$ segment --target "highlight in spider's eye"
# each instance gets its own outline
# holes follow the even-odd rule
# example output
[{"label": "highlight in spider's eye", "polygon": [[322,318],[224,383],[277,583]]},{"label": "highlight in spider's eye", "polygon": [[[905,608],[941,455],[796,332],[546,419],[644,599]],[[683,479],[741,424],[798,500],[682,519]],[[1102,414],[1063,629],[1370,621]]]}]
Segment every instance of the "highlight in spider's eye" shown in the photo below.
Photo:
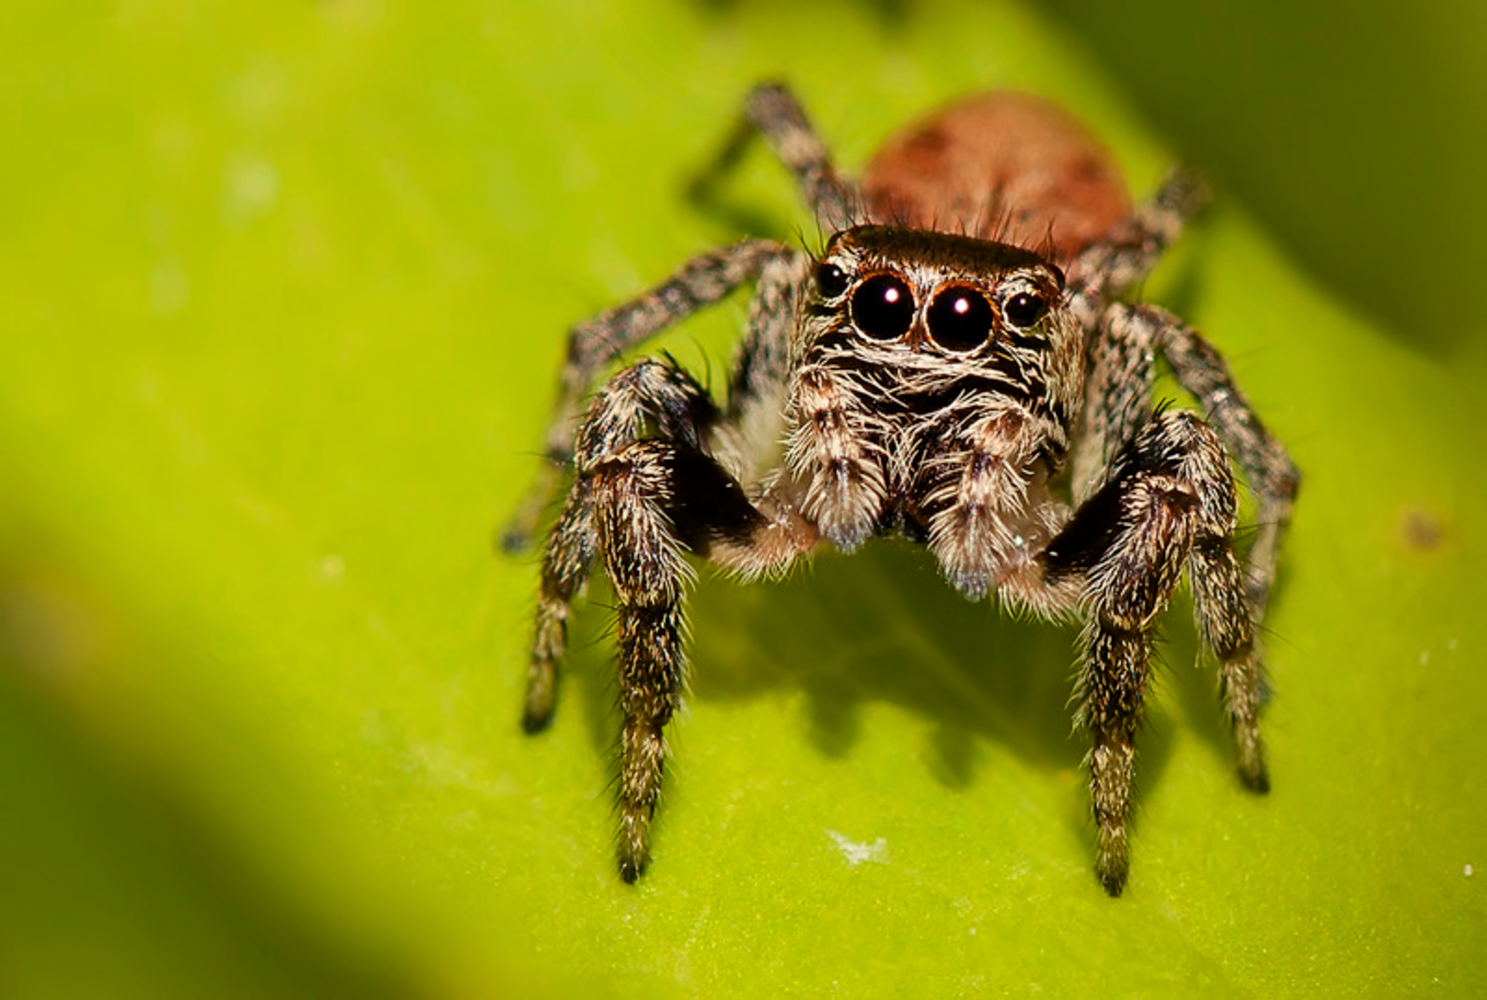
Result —
[{"label": "highlight in spider's eye", "polygon": [[829,299],[838,297],[845,291],[848,285],[847,275],[836,265],[829,263],[821,263],[816,272],[816,279],[818,288],[822,296]]},{"label": "highlight in spider's eye", "polygon": [[972,288],[952,286],[941,291],[930,304],[927,316],[928,331],[932,340],[945,349],[955,351],[968,351],[983,345],[991,335],[994,321],[994,311],[984,295]]},{"label": "highlight in spider's eye", "polygon": [[869,338],[886,341],[896,339],[907,333],[913,321],[915,306],[912,291],[904,280],[892,274],[880,274],[869,278],[860,284],[851,297],[851,316],[858,329]]},{"label": "highlight in spider's eye", "polygon": [[1046,314],[1048,303],[1044,297],[1036,293],[1020,292],[1007,299],[1003,306],[1003,315],[1010,324],[1016,327],[1025,328],[1034,326]]}]

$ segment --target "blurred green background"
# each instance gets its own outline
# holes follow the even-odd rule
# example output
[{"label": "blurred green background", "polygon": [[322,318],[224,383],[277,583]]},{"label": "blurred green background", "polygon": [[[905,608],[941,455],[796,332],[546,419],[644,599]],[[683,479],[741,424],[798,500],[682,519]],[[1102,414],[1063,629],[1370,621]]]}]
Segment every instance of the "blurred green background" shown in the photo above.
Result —
[{"label": "blurred green background", "polygon": [[[1400,12],[1356,6],[826,3],[185,3],[10,4],[0,11],[0,113],[8,139],[0,173],[0,996],[374,996],[1072,993],[1288,995],[1487,991],[1487,807],[1479,737],[1487,718],[1483,426],[1474,406],[1487,355],[1475,281],[1482,266],[1487,100],[1480,7],[1432,2]],[[965,90],[1012,85],[1059,99],[1106,137],[1141,193],[1179,156],[1215,178],[1216,204],[1146,290],[1208,331],[1307,476],[1268,637],[1276,697],[1268,716],[1275,791],[1263,800],[1242,793],[1185,608],[1173,610],[1145,744],[1132,882],[1119,902],[1098,890],[1067,706],[1073,634],[962,602],[917,551],[882,543],[849,560],[829,555],[784,585],[746,588],[705,577],[693,606],[695,676],[647,880],[631,889],[614,877],[610,851],[611,701],[604,587],[587,604],[554,730],[527,740],[517,723],[535,564],[491,554],[490,537],[530,477],[566,326],[659,278],[689,254],[740,235],[727,217],[686,204],[682,184],[717,146],[751,82],[790,79],[848,168],[896,125]],[[816,237],[777,166],[753,156],[726,192],[766,235]],[[718,379],[745,308],[740,299],[665,338],[680,359]]]}]

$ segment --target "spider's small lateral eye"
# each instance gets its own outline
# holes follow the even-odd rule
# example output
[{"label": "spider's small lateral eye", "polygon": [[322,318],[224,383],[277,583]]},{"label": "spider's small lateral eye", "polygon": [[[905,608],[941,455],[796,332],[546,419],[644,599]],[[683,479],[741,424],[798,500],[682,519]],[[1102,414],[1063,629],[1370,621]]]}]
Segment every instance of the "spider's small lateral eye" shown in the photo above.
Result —
[{"label": "spider's small lateral eye", "polygon": [[1020,292],[1008,298],[1004,303],[1002,309],[1004,318],[1013,326],[1026,329],[1036,325],[1044,316],[1048,309],[1048,302],[1042,295],[1028,292]]},{"label": "spider's small lateral eye", "polygon": [[952,286],[942,290],[930,304],[926,318],[929,335],[936,344],[950,351],[969,351],[981,346],[991,337],[995,318],[991,303],[978,291],[970,287]]},{"label": "spider's small lateral eye", "polygon": [[851,317],[857,328],[866,336],[875,340],[888,341],[896,339],[907,333],[913,322],[915,307],[912,291],[904,280],[892,274],[878,274],[862,282],[851,295]]},{"label": "spider's small lateral eye", "polygon": [[846,291],[848,284],[848,277],[839,267],[830,263],[821,263],[817,269],[816,274],[816,280],[819,291],[823,298],[834,299]]}]

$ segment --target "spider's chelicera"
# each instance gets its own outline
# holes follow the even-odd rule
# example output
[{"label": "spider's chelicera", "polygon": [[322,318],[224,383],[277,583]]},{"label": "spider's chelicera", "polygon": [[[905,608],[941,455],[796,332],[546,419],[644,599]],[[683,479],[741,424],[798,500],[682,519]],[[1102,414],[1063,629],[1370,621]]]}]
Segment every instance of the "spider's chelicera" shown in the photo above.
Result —
[{"label": "spider's chelicera", "polygon": [[[1246,403],[1217,352],[1200,334],[1160,308],[1122,301],[1178,235],[1202,196],[1192,175],[1176,170],[1148,202],[1132,209],[1106,152],[1061,111],[1026,95],[997,93],[968,98],[898,135],[872,162],[860,186],[839,175],[796,101],[782,86],[765,84],[749,95],[743,127],[719,163],[731,161],[749,134],[761,134],[793,173],[829,237],[820,256],[769,240],[748,240],[692,259],[660,286],[573,329],[548,448],[551,463],[507,533],[510,548],[525,544],[557,479],[566,469],[573,481],[544,553],[525,712],[529,732],[550,721],[571,604],[599,559],[615,589],[622,733],[618,859],[622,877],[633,882],[650,860],[649,829],[667,751],[662,731],[678,706],[685,675],[683,608],[691,553],[743,578],[777,575],[824,543],[849,553],[870,537],[899,534],[928,547],[955,589],[1043,616],[1083,621],[1076,718],[1093,739],[1087,762],[1097,837],[1096,873],[1112,896],[1123,890],[1128,868],[1127,828],[1137,732],[1147,685],[1154,625],[1186,570],[1202,640],[1219,662],[1220,694],[1235,740],[1240,778],[1257,792],[1269,785],[1258,723],[1263,679],[1255,630],[1266,605],[1299,477],[1289,458]],[[756,287],[746,334],[722,405],[671,359],[643,360],[610,377],[584,411],[580,404],[605,366],[630,347],[751,281]],[[1235,554],[1236,494],[1231,455],[1252,486],[1258,523],[1243,567]],[[1159,353],[1207,415],[1151,405],[1155,358]]]}]

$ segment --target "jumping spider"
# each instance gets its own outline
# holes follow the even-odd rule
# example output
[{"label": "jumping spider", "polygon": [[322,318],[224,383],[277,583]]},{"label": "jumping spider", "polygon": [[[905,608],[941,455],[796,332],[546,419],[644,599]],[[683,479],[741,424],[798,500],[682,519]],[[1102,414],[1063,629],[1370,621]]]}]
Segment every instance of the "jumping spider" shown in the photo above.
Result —
[{"label": "jumping spider", "polygon": [[[1011,608],[1083,622],[1076,719],[1094,740],[1087,762],[1097,837],[1096,874],[1112,896],[1127,880],[1131,783],[1155,625],[1187,568],[1200,637],[1219,662],[1219,685],[1244,785],[1261,793],[1269,787],[1258,720],[1263,676],[1254,626],[1263,616],[1300,477],[1237,389],[1222,358],[1200,334],[1160,308],[1121,301],[1175,239],[1203,196],[1194,176],[1175,170],[1147,203],[1132,209],[1108,152],[1057,108],[1023,94],[993,93],[965,99],[899,134],[875,157],[859,186],[839,175],[796,100],[782,85],[760,85],[747,98],[743,121],[709,177],[736,159],[753,134],[761,135],[793,175],[829,238],[820,254],[754,238],[691,259],[663,284],[572,329],[559,399],[547,439],[548,467],[506,534],[509,549],[525,544],[562,469],[573,481],[545,548],[523,722],[533,732],[550,722],[571,604],[600,557],[617,600],[619,698],[623,714],[618,861],[622,878],[634,882],[650,860],[649,830],[667,752],[662,732],[680,701],[686,675],[683,604],[695,555],[745,579],[779,575],[824,542],[850,553],[870,537],[897,534],[929,547],[948,581],[970,600],[994,593]],[[757,288],[724,405],[670,358],[643,360],[610,377],[582,414],[580,402],[604,367],[624,351],[752,281]],[[1258,511],[1246,571],[1233,553],[1237,503],[1231,455],[1251,484]],[[1151,405],[1158,353],[1208,415]]]}]

